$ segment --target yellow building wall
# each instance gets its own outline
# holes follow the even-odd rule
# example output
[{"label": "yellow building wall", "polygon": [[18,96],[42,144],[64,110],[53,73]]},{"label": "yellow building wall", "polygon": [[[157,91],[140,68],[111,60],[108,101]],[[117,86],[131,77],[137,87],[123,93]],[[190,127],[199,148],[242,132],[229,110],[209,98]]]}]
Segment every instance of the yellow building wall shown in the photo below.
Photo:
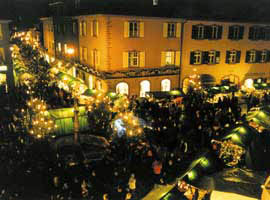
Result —
[{"label": "yellow building wall", "polygon": [[[110,20],[111,28],[111,38],[110,63],[109,70],[115,70],[128,69],[123,67],[123,52],[135,50],[138,51],[145,51],[145,67],[161,67],[161,52],[168,50],[180,51],[180,38],[167,38],[163,37],[163,24],[167,22],[171,22],[180,23],[180,19],[154,18],[145,17],[123,16],[109,16],[108,19]],[[124,23],[129,21],[138,21],[144,23],[144,36],[137,38],[128,38],[124,37]]]},{"label": "yellow building wall", "polygon": [[[270,41],[253,41],[248,39],[249,29],[250,26],[259,25],[259,24],[236,23],[226,22],[188,21],[184,25],[183,50],[183,61],[181,76],[181,82],[190,75],[194,74],[193,68],[197,68],[197,74],[209,74],[215,77],[217,83],[220,83],[223,77],[230,74],[235,75],[239,77],[240,83],[243,83],[246,78],[270,77],[270,63],[245,63],[246,55],[246,51],[251,49],[260,50],[266,49],[270,50]],[[211,25],[223,25],[222,40],[210,40],[206,39],[202,40],[196,40],[192,39],[192,25],[198,25],[196,24]],[[190,52],[196,50],[204,51],[215,50],[220,51],[220,64],[209,65],[205,64],[199,65],[190,65]],[[240,25],[244,26],[244,32],[243,39],[234,41],[229,39],[228,38],[229,25]],[[234,64],[229,64],[225,63],[226,55],[226,50],[233,50],[233,49],[241,51],[240,63]]]}]

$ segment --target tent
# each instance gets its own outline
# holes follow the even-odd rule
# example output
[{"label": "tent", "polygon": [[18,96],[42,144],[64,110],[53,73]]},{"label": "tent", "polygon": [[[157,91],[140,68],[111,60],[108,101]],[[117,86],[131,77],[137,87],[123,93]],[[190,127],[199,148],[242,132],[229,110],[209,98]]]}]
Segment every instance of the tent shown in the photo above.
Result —
[{"label": "tent", "polygon": [[[74,127],[73,116],[74,118],[74,111],[73,113],[74,108],[60,108],[62,109],[58,109],[48,110],[49,116],[54,121],[57,126],[56,130],[54,132],[55,135],[62,135],[69,134],[73,133]],[[85,107],[81,106],[80,108],[79,106],[79,131],[84,131],[89,130],[88,120],[87,113]]]}]

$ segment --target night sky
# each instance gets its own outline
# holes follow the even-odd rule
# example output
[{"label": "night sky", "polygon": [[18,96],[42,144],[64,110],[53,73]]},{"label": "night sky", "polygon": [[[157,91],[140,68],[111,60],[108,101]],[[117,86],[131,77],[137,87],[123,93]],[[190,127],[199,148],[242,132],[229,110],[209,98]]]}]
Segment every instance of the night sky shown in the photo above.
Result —
[{"label": "night sky", "polygon": [[[270,0],[159,0],[160,7],[156,7],[154,13],[149,11],[149,7],[145,6],[145,10],[143,10],[145,4],[151,5],[152,0],[80,0],[85,1],[95,4],[92,8],[92,13],[94,8],[101,10],[105,5],[104,11],[122,14],[129,14],[129,12],[132,14],[138,13],[138,15],[142,15],[167,16],[171,17],[175,16],[179,17],[194,18],[230,20],[253,21],[270,21]],[[9,18],[13,20],[20,21],[29,22],[37,20],[40,17],[48,15],[48,0],[0,0],[0,18]],[[134,6],[134,4],[140,4],[140,6]],[[127,7],[126,12],[122,11]]]}]

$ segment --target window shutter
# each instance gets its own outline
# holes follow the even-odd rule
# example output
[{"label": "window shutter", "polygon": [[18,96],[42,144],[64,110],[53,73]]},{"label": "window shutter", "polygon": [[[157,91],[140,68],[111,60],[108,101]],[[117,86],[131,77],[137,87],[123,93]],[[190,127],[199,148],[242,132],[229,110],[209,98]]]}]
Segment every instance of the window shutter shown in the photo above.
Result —
[{"label": "window shutter", "polygon": [[80,60],[83,60],[82,55],[83,57],[82,53],[83,55],[83,49],[84,48],[80,47]]},{"label": "window shutter", "polygon": [[175,63],[175,51],[171,51],[172,59],[172,65],[176,64]]},{"label": "window shutter", "polygon": [[228,63],[226,64],[231,63],[229,61],[230,55],[230,51],[226,51],[226,58],[225,63]]},{"label": "window shutter", "polygon": [[192,39],[198,39],[198,26],[197,25],[193,25],[192,28]]},{"label": "window shutter", "polygon": [[194,63],[195,57],[194,59],[195,52],[191,52],[190,55],[190,64],[194,64]]},{"label": "window shutter", "polygon": [[216,39],[222,39],[223,26],[222,28],[222,26],[218,26],[218,38]]},{"label": "window shutter", "polygon": [[204,28],[204,37],[203,35],[204,38],[202,39],[213,39],[211,34],[212,32],[213,31],[211,26],[203,26]]},{"label": "window shutter", "polygon": [[139,28],[140,33],[140,37],[144,37],[144,22],[140,22],[139,25],[140,23],[140,30]]},{"label": "window shutter", "polygon": [[140,52],[139,54],[140,64],[139,62],[140,67],[145,67],[145,52]]},{"label": "window shutter", "polygon": [[220,63],[220,51],[216,51],[216,55],[215,62],[216,64]]},{"label": "window shutter", "polygon": [[248,63],[250,62],[250,51],[246,51],[246,58],[245,62]]},{"label": "window shutter", "polygon": [[236,63],[240,63],[241,53],[241,51],[237,51],[236,54]]},{"label": "window shutter", "polygon": [[0,24],[0,40],[4,39],[3,38],[3,35],[2,24]]},{"label": "window shutter", "polygon": [[94,64],[94,58],[95,60],[94,55],[94,50],[91,50],[91,56],[90,61],[90,65],[94,66],[95,62]]},{"label": "window shutter", "polygon": [[124,68],[128,68],[128,52],[123,52],[123,66]]},{"label": "window shutter", "polygon": [[100,66],[100,59],[101,61],[100,55],[100,51],[96,51],[96,66]]},{"label": "window shutter", "polygon": [[90,36],[93,36],[94,34],[94,26],[93,21],[90,21]]},{"label": "window shutter", "polygon": [[233,39],[233,34],[234,26],[229,26],[228,39]]},{"label": "window shutter", "polygon": [[80,22],[79,25],[79,31],[81,37],[82,35],[82,22]]},{"label": "window shutter", "polygon": [[256,63],[260,63],[261,61],[261,59],[262,51],[256,51]]},{"label": "window shutter", "polygon": [[239,39],[243,39],[244,31],[244,26],[240,26],[239,29]]},{"label": "window shutter", "polygon": [[127,38],[129,37],[129,22],[124,22],[124,37]]},{"label": "window shutter", "polygon": [[270,51],[266,51],[266,62],[270,62]]},{"label": "window shutter", "polygon": [[88,55],[87,48],[84,48],[83,51],[84,56],[83,54],[83,56],[85,61],[89,60],[88,59]]},{"label": "window shutter", "polygon": [[165,61],[166,56],[166,52],[164,51],[162,51],[161,54],[161,66],[166,66],[166,61],[165,63],[166,59]]},{"label": "window shutter", "polygon": [[163,23],[163,37],[166,38],[168,37],[168,23]]},{"label": "window shutter", "polygon": [[182,24],[178,23],[176,25],[176,37],[179,38],[180,38],[181,30],[180,31],[181,27],[181,25]]},{"label": "window shutter", "polygon": [[250,27],[249,30],[249,34],[248,39],[251,40],[255,40],[254,35],[255,28],[254,27]]},{"label": "window shutter", "polygon": [[208,64],[209,62],[209,56],[208,58],[209,52],[205,51],[207,52],[202,52],[202,64]]},{"label": "window shutter", "polygon": [[265,27],[259,27],[259,39],[261,40],[265,40]]},{"label": "window shutter", "polygon": [[96,36],[99,36],[99,23],[100,22],[96,21]]},{"label": "window shutter", "polygon": [[180,51],[176,51],[175,60],[175,64],[176,66],[180,66]]}]

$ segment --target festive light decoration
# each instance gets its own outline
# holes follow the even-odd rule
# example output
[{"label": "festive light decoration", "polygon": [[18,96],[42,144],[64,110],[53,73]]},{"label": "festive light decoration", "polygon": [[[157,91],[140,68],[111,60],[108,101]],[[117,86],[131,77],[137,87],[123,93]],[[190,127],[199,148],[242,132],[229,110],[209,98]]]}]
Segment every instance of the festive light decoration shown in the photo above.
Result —
[{"label": "festive light decoration", "polygon": [[31,122],[29,132],[32,135],[37,138],[42,138],[44,137],[53,131],[57,127],[54,122],[54,121],[49,118],[48,114],[47,107],[44,101],[36,98],[34,98],[27,102],[27,104],[30,110],[30,118]]},{"label": "festive light decoration", "polygon": [[224,163],[228,166],[236,166],[241,161],[242,155],[244,155],[246,152],[244,148],[238,145],[234,144],[231,140],[227,140],[223,141],[212,140],[212,144],[215,144],[220,146],[219,153],[219,158],[223,159]]}]

